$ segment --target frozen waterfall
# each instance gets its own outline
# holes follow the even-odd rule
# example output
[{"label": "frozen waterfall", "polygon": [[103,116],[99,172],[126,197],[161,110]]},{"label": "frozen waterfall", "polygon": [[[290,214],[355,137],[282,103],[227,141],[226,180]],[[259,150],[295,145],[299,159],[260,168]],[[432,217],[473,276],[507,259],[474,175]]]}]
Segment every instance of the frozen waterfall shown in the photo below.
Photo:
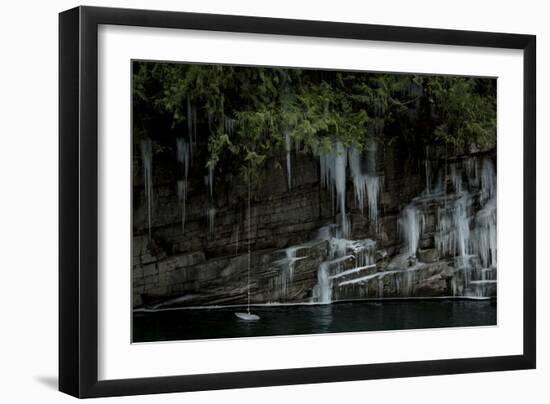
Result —
[{"label": "frozen waterfall", "polygon": [[325,187],[330,191],[333,201],[336,193],[337,206],[340,210],[340,223],[343,234],[346,235],[349,233],[349,223],[346,214],[346,177],[347,153],[341,142],[334,143],[334,150],[329,153],[320,155],[320,162],[321,180]]},{"label": "frozen waterfall", "polygon": [[497,261],[497,237],[496,226],[497,222],[496,205],[496,199],[494,198],[489,200],[483,208],[476,215],[476,230],[475,228],[476,246],[477,252],[481,260],[482,266],[486,268],[496,267]]},{"label": "frozen waterfall", "polygon": [[[373,223],[378,223],[378,198],[380,191],[380,180],[378,176],[371,174],[363,173],[363,163],[361,151],[354,147],[350,147],[348,150],[348,158],[351,175],[353,180],[355,197],[357,205],[363,213],[367,201],[369,217]],[[371,157],[367,162],[372,166],[374,166],[374,152]]]},{"label": "frozen waterfall", "polygon": [[333,291],[334,283],[337,282],[339,286],[343,280],[363,275],[364,271],[376,268],[376,261],[375,257],[376,249],[376,242],[370,239],[358,240],[350,240],[333,235],[335,228],[328,225],[319,232],[319,237],[328,241],[328,259],[320,264],[317,274],[317,283],[313,289],[313,301],[318,303],[327,304],[332,302],[333,298]]},{"label": "frozen waterfall", "polygon": [[496,196],[496,175],[494,166],[492,162],[489,158],[485,158],[482,163],[481,178],[481,190],[480,201],[482,205],[489,200]]},{"label": "frozen waterfall", "polygon": [[309,248],[307,244],[303,245],[293,246],[286,248],[284,251],[286,257],[276,262],[282,269],[280,277],[280,294],[283,296],[287,295],[288,291],[288,287],[292,281],[294,277],[294,273],[295,263],[300,260],[308,258],[306,257],[296,257],[296,253],[301,249]]},{"label": "frozen waterfall", "polygon": [[320,264],[320,266],[317,275],[317,284],[314,288],[313,292],[313,296],[316,301],[320,303],[327,304],[331,303],[332,299],[332,282],[329,277],[329,262],[324,262]]},{"label": "frozen waterfall", "polygon": [[456,242],[457,246],[456,250],[458,255],[462,257],[466,256],[469,250],[470,228],[468,212],[468,207],[470,200],[467,194],[465,194],[455,201],[453,217],[456,230]]},{"label": "frozen waterfall", "polygon": [[402,236],[405,242],[405,250],[409,257],[416,257],[416,251],[417,251],[424,224],[424,217],[413,204],[409,204],[404,209],[399,220],[399,225]]},{"label": "frozen waterfall", "polygon": [[[373,223],[377,223],[378,219],[378,200],[380,192],[380,177],[373,173],[365,172],[363,168],[364,162],[362,158],[362,152],[354,147],[344,147],[341,142],[335,142],[332,152],[319,155],[320,163],[321,182],[330,193],[334,204],[334,198],[336,195],[336,202],[337,206],[340,210],[340,223],[344,237],[349,236],[349,221],[346,214],[346,168],[349,165],[354,187],[355,200],[358,208],[363,212],[366,206],[368,208],[369,218]],[[372,156],[366,161],[366,165],[370,167],[374,167],[374,153],[368,153]]]},{"label": "frozen waterfall", "polygon": [[349,235],[349,225],[346,214],[346,174],[347,154],[339,141],[336,146],[336,150],[334,158],[334,177],[333,179],[337,196],[338,206],[340,210],[342,231],[344,235]]}]

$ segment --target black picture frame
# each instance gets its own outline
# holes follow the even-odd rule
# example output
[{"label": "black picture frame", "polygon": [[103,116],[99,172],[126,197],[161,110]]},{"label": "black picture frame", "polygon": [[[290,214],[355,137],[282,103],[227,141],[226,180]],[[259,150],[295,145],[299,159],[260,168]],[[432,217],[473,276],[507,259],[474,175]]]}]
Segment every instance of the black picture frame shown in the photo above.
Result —
[{"label": "black picture frame", "polygon": [[[536,105],[536,36],[526,35],[314,21],[175,12],[87,7],[78,7],[59,14],[59,284],[59,390],[80,398],[267,386],[481,372],[536,368]],[[98,28],[99,24],[235,32],[412,43],[518,49],[524,51],[523,138],[524,145],[523,166],[523,220],[523,351],[522,355],[325,367],[305,368],[99,381],[98,376],[98,87]]]}]

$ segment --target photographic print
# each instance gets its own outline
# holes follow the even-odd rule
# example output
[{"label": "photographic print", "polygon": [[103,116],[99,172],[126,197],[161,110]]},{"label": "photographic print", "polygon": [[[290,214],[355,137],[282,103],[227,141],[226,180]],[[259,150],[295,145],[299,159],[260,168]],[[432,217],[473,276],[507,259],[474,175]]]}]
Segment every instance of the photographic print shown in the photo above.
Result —
[{"label": "photographic print", "polygon": [[482,326],[497,324],[497,241],[496,130],[497,78],[189,63],[185,62],[132,61],[132,281],[132,342],[141,342]]}]

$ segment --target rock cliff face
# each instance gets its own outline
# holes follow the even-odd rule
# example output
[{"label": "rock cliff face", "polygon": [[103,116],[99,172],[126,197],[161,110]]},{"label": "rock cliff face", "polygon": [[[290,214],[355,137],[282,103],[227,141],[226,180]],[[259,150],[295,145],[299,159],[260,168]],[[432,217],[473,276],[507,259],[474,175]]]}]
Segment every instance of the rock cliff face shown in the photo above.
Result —
[{"label": "rock cliff face", "polygon": [[156,166],[145,149],[140,175],[134,177],[133,268],[133,306],[163,307],[173,305],[225,305],[246,303],[250,292],[250,303],[332,302],[339,300],[369,298],[453,296],[495,296],[496,292],[496,182],[494,153],[486,153],[447,159],[435,153],[424,161],[405,158],[397,148],[377,149],[362,153],[340,145],[332,155],[315,158],[298,150],[268,163],[261,189],[255,191],[250,201],[242,200],[242,185],[236,177],[220,168],[205,174],[198,165],[179,157],[179,164],[186,164],[185,176],[162,165]]}]

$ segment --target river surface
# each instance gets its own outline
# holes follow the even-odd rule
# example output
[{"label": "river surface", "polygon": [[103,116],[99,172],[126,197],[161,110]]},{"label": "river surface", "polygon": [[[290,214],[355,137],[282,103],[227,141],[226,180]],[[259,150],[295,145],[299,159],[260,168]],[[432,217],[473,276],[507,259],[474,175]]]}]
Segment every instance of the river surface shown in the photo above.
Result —
[{"label": "river surface", "polygon": [[344,302],[325,305],[259,306],[251,306],[251,313],[261,316],[258,321],[245,321],[235,317],[235,312],[245,312],[247,307],[232,307],[205,309],[173,309],[145,312],[134,312],[133,321],[133,342],[142,342],[249,337],[368,331],[400,330],[411,329],[497,325],[496,300],[478,300],[438,299],[436,300],[405,300]]}]

